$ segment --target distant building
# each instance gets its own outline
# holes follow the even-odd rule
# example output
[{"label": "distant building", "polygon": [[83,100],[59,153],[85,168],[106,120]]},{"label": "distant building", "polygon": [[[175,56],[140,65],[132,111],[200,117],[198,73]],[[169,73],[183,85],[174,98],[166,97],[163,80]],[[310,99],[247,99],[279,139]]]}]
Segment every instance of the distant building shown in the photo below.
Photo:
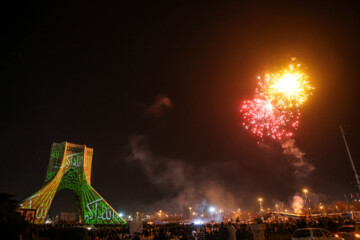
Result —
[{"label": "distant building", "polygon": [[76,220],[77,214],[74,212],[61,212],[60,215],[60,222],[71,223],[75,223],[77,219]]}]

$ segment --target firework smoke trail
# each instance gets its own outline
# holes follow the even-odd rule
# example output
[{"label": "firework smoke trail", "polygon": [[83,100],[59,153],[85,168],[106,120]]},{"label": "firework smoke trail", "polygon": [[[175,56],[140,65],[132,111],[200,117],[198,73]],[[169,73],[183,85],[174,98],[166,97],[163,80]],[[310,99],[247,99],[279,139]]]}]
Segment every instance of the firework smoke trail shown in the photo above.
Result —
[{"label": "firework smoke trail", "polygon": [[255,99],[244,101],[240,111],[243,115],[243,125],[245,129],[249,130],[263,141],[265,137],[278,140],[284,150],[283,153],[288,156],[295,158],[291,163],[296,168],[295,175],[297,178],[306,177],[315,169],[313,165],[304,161],[304,154],[294,143],[296,141],[290,138],[294,136],[294,131],[298,128],[300,115],[299,106],[308,99],[314,88],[310,85],[307,75],[301,71],[301,65],[297,63],[295,58],[293,58],[288,68],[284,68],[277,73],[271,74],[266,74],[264,78],[258,77],[258,86],[255,91]]},{"label": "firework smoke trail", "polygon": [[305,200],[300,196],[299,195],[295,195],[294,197],[293,195],[293,199],[291,207],[293,208],[294,213],[298,214],[302,214],[302,209],[303,209],[305,204]]},{"label": "firework smoke trail", "polygon": [[295,144],[295,140],[293,139],[288,139],[281,143],[283,150],[284,154],[290,157],[290,162],[294,167],[296,169],[294,173],[295,177],[299,179],[307,177],[311,172],[315,170],[315,169],[314,165],[310,163],[305,160],[305,153],[300,150]]}]

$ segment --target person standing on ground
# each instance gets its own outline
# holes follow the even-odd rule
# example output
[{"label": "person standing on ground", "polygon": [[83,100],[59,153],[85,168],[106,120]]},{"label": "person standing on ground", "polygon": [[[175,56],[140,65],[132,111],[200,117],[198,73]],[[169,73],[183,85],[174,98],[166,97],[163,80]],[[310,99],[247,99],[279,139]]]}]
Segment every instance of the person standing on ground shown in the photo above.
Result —
[{"label": "person standing on ground", "polygon": [[219,236],[219,240],[229,240],[229,233],[227,228],[225,227],[223,222],[221,222],[221,225],[218,232]]},{"label": "person standing on ground", "polygon": [[236,240],[236,231],[235,227],[230,223],[232,222],[229,222],[228,225],[228,240]]},{"label": "person standing on ground", "polygon": [[203,227],[201,227],[197,235],[197,240],[205,240],[205,231]]}]

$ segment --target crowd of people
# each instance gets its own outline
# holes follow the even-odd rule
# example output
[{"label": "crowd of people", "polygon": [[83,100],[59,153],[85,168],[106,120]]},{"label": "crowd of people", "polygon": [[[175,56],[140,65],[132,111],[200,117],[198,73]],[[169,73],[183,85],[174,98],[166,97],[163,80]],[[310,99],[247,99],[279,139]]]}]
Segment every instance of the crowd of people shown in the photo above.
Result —
[{"label": "crowd of people", "polygon": [[[91,226],[69,225],[34,225],[31,229],[31,239],[39,239],[44,238],[52,239],[52,236],[73,236],[82,233],[81,239],[94,240],[118,240],[122,239],[133,240],[174,240],[253,240],[254,238],[250,223],[235,221],[225,221],[217,224],[206,224],[202,225],[188,224],[169,224],[153,225],[144,224],[141,232],[130,233],[129,225],[115,226]],[[264,222],[265,226],[265,238],[268,240],[283,240],[290,239],[294,231],[299,228],[316,227],[325,228],[332,232],[336,232],[341,225],[355,223],[351,220],[347,219],[333,219],[324,217],[315,219],[290,219],[286,220],[274,219],[269,219]],[[262,223],[261,219],[256,223]]]},{"label": "crowd of people", "polygon": [[67,240],[76,239],[100,240],[125,239],[130,239],[134,238],[129,234],[129,229],[128,225],[116,226],[91,226],[75,224],[57,224],[55,225],[32,225],[30,228],[30,233],[26,235],[28,235],[27,239],[31,240],[40,239],[69,239]]},{"label": "crowd of people", "polygon": [[[140,237],[145,238],[151,237],[155,240],[169,240],[173,239],[188,240],[253,240],[253,233],[251,230],[251,224],[238,222],[226,222],[226,221],[219,224],[193,225],[173,225],[151,226],[144,227],[144,229],[140,236]],[[322,218],[313,219],[309,218],[281,220],[277,219],[270,219],[264,222],[265,226],[265,238],[269,240],[276,239],[290,239],[293,233],[296,229],[309,227],[316,228],[314,227],[325,228],[332,232],[336,232],[341,225],[348,224],[354,224],[355,222],[350,219],[340,219],[342,218],[333,219],[324,217]],[[261,219],[258,223],[262,222]]]}]

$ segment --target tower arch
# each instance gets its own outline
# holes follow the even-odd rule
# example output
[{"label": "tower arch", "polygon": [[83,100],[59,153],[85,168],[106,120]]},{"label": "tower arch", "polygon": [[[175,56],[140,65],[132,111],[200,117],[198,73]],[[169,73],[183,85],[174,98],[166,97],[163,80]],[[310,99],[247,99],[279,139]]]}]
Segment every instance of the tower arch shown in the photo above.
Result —
[{"label": "tower arch", "polygon": [[92,165],[93,149],[89,148],[84,145],[75,144],[67,142],[61,143],[53,143],[51,149],[47,172],[45,178],[44,186],[39,190],[22,202],[21,207],[25,209],[35,209],[36,211],[34,224],[43,224],[52,202],[57,192],[63,189],[69,189],[73,191],[75,195],[78,217],[80,223],[91,224],[121,224],[127,222],[118,215],[116,211],[111,207],[91,185],[91,169]]}]

